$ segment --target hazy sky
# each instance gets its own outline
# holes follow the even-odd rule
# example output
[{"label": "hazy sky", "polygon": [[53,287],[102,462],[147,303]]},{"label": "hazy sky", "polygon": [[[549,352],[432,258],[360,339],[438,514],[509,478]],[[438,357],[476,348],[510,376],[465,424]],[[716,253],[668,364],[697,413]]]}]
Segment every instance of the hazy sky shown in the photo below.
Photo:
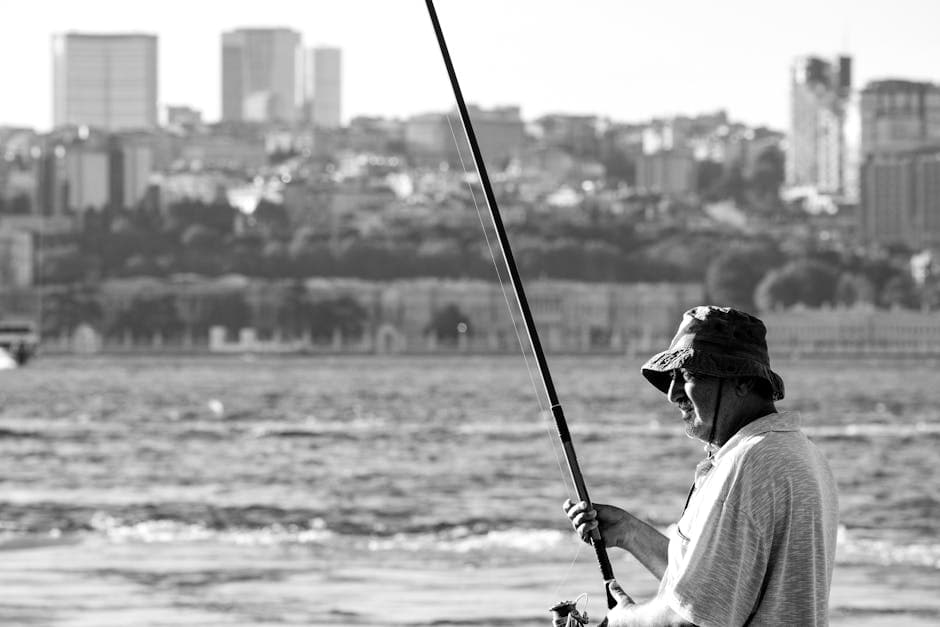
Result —
[{"label": "hazy sky", "polygon": [[[795,54],[813,53],[830,56],[847,50],[855,59],[857,87],[874,78],[899,77],[940,81],[940,0],[789,0],[774,2],[743,0],[438,0],[437,6],[466,98],[484,106],[518,103],[527,119],[549,112],[595,113],[626,121],[677,113],[696,113],[725,107],[735,119],[786,128],[788,107],[788,67]],[[0,0],[0,123],[49,128],[52,115],[51,34],[58,32],[145,32],[159,35],[159,104],[187,104],[202,110],[206,121],[218,120],[220,108],[220,32],[244,26],[286,26],[301,32],[306,46],[333,45],[344,49],[343,117],[365,114],[397,116],[452,108],[453,101],[423,0],[224,0],[155,0],[151,2],[100,0]]]}]

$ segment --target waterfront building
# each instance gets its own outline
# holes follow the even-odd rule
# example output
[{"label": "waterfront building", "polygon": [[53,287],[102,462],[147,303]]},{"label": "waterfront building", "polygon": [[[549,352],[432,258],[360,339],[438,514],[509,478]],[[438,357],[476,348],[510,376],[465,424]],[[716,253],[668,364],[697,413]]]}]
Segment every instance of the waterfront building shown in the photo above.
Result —
[{"label": "waterfront building", "polygon": [[0,226],[0,290],[30,286],[33,282],[33,262],[34,254],[32,234],[25,230],[17,230],[7,229]]},{"label": "waterfront building", "polygon": [[760,313],[767,327],[767,340],[770,351],[777,358],[798,358],[804,356],[892,356],[903,357],[940,355],[940,319],[935,312],[896,310],[888,311],[869,308],[854,308],[835,310],[795,310]]},{"label": "waterfront building", "polygon": [[852,196],[855,192],[847,187],[853,160],[847,153],[846,120],[851,97],[852,75],[851,57],[841,56],[832,61],[813,56],[797,58],[791,69],[791,103],[790,136],[786,163],[788,185],[796,187],[813,187],[819,192],[839,197]]},{"label": "waterfront building", "polygon": [[72,33],[54,35],[52,40],[54,69],[53,109],[55,126],[72,125],[94,127],[110,131],[129,129],[149,129],[157,126],[157,36],[133,33],[117,34]]},{"label": "waterfront building", "polygon": [[222,121],[275,122],[293,123],[297,121],[302,95],[298,85],[300,81],[301,37],[299,33],[287,28],[244,28],[222,33]]}]

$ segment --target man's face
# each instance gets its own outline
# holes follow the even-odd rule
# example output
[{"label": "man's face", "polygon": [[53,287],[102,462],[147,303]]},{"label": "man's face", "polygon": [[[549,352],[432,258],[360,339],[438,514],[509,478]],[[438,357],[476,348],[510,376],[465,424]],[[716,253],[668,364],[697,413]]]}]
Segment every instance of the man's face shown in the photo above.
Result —
[{"label": "man's face", "polygon": [[713,432],[716,404],[718,400],[719,384],[719,378],[694,372],[681,368],[672,372],[672,380],[668,393],[668,400],[679,408],[686,426],[686,432],[689,437],[695,438],[707,443]]}]

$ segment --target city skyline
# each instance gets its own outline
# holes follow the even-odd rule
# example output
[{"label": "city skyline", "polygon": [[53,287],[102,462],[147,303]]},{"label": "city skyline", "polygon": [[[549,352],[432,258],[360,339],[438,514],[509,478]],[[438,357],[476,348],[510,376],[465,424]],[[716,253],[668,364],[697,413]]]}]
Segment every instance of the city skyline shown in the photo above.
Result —
[{"label": "city skyline", "polygon": [[[675,1],[637,10],[622,3],[599,1],[582,3],[576,13],[564,2],[519,2],[504,6],[487,1],[470,4],[440,2],[438,8],[467,99],[482,106],[519,105],[527,120],[549,112],[590,113],[625,121],[726,109],[735,120],[787,129],[789,68],[795,56],[849,54],[856,60],[855,89],[874,79],[895,77],[939,81],[940,73],[931,63],[940,56],[940,43],[931,31],[939,7],[926,0],[876,1],[857,7],[845,1],[818,6],[804,0],[787,4],[786,10],[769,17],[741,0],[707,5]],[[361,0],[339,3],[270,0],[263,5],[233,1],[220,16],[214,7],[171,2],[134,8],[104,0],[76,4],[51,0],[39,0],[17,10],[16,20],[6,21],[0,33],[0,75],[23,96],[0,101],[0,124],[50,129],[52,121],[52,35],[64,32],[149,32],[159,37],[159,85],[161,118],[166,105],[187,105],[200,109],[208,122],[221,119],[219,39],[223,31],[247,27],[287,27],[301,32],[304,47],[329,46],[343,50],[343,121],[362,114],[395,117],[451,109],[453,102],[423,3]]]}]

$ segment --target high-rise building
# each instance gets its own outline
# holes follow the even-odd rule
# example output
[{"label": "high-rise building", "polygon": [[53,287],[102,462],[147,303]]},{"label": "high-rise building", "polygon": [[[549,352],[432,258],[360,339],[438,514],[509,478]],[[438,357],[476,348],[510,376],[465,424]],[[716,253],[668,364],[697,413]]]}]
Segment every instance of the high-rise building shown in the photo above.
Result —
[{"label": "high-rise building", "polygon": [[222,33],[222,121],[276,122],[293,123],[298,119],[298,113],[302,98],[302,58],[301,37],[298,32],[285,28],[246,28]]},{"label": "high-rise building", "polygon": [[930,83],[894,79],[869,82],[861,92],[861,150],[864,159],[870,155],[910,151],[932,144],[940,144],[940,86]]},{"label": "high-rise building", "polygon": [[157,36],[144,34],[104,34],[66,33],[53,35],[54,89],[54,125],[84,125],[111,131],[118,130],[154,128],[157,124]]},{"label": "high-rise building", "polygon": [[940,245],[940,148],[925,148],[906,152],[886,152],[870,154],[863,167],[862,210],[860,214],[860,226],[867,240],[884,244],[902,244],[915,248]]},{"label": "high-rise building", "polygon": [[860,101],[862,167],[861,172],[863,195],[859,219],[859,231],[869,242],[900,243],[913,247],[940,244],[940,155],[940,86],[925,82],[891,79],[870,82],[862,91]]},{"label": "high-rise building", "polygon": [[847,154],[846,125],[847,110],[851,99],[851,58],[843,55],[832,61],[813,56],[799,57],[792,66],[791,79],[791,120],[787,159],[787,184],[794,186],[808,186],[816,188],[820,192],[837,196],[854,196],[854,190],[848,189],[848,181],[852,179],[849,172],[853,159]]},{"label": "high-rise building", "polygon": [[341,127],[341,103],[342,69],[341,50],[337,48],[325,47],[318,47],[307,50],[305,78],[307,99],[312,100],[310,118],[315,127],[331,129]]}]

